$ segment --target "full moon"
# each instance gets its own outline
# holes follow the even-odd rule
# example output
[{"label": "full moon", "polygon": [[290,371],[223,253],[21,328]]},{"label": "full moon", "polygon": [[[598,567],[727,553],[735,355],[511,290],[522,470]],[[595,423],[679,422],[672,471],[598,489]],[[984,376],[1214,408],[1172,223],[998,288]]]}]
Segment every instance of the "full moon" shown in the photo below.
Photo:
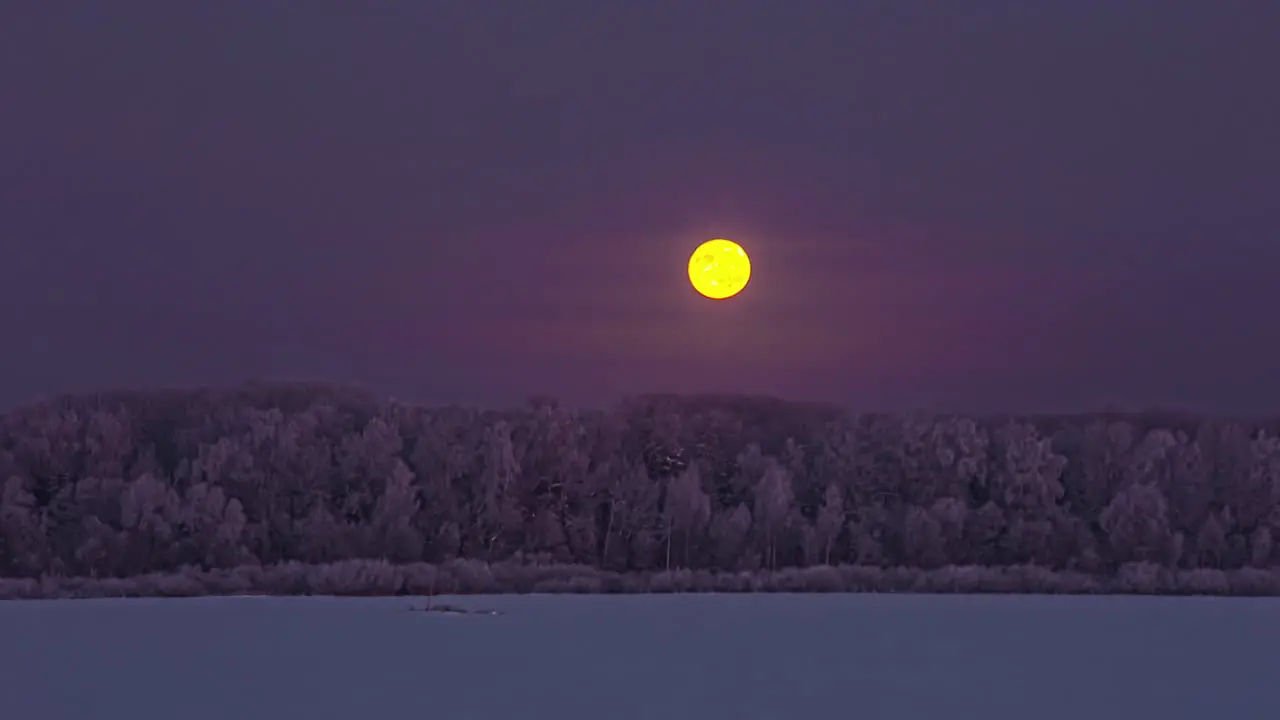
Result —
[{"label": "full moon", "polygon": [[690,258],[688,269],[689,279],[694,288],[705,297],[719,300],[731,297],[739,293],[748,283],[751,272],[750,260],[741,246],[731,240],[723,239],[712,239],[698,246]]}]

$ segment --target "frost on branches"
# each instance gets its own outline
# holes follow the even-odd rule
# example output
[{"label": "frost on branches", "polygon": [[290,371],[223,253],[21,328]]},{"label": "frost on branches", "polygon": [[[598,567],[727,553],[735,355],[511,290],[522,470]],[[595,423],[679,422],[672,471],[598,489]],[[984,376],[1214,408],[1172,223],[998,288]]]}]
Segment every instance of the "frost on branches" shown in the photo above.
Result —
[{"label": "frost on branches", "polygon": [[1175,581],[1221,590],[1215,571],[1267,571],[1280,563],[1280,436],[1275,422],[1242,422],[1153,413],[1013,418],[852,414],[835,408],[753,397],[646,395],[605,410],[572,410],[544,400],[504,412],[420,407],[379,401],[349,389],[308,385],[261,385],[221,391],[147,392],[64,398],[0,416],[0,576],[11,578],[123,578],[154,574],[383,561],[388,565],[570,565],[612,576],[677,572],[735,574],[841,566],[955,575],[954,568],[1033,568],[1036,573],[1071,573],[1139,587]]}]

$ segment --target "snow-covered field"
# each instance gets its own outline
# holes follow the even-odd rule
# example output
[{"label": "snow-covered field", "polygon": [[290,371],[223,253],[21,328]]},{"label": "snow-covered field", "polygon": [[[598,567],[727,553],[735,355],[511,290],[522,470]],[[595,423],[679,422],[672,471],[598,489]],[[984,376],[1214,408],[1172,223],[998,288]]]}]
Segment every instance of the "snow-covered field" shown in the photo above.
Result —
[{"label": "snow-covered field", "polygon": [[862,595],[666,595],[662,596],[506,596],[439,599],[458,606],[501,610],[498,616],[408,612],[418,599],[242,598],[0,602],[0,699],[4,716],[26,720],[149,720],[494,719],[502,718],[798,720],[802,718],[972,718],[985,720],[1227,717],[1280,718],[1280,601],[1267,599]]}]

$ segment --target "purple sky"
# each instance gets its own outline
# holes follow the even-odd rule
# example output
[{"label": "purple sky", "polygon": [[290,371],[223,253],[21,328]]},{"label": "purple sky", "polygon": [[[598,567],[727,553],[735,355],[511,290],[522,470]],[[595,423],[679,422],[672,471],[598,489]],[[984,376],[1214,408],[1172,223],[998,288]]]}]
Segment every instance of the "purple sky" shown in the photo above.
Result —
[{"label": "purple sky", "polygon": [[[353,2],[276,0],[58,2],[13,0],[0,6],[0,378],[0,406],[55,392],[296,377],[359,383],[415,401],[497,405],[545,392],[579,404],[645,391],[748,391],[880,409],[1055,410],[1097,407],[1108,400],[1231,411],[1280,410],[1280,4],[1269,0],[986,0],[982,3],[830,0],[558,0]],[[753,256],[753,280],[742,296],[722,304],[699,298],[684,277],[689,252],[714,235],[738,239]]]}]

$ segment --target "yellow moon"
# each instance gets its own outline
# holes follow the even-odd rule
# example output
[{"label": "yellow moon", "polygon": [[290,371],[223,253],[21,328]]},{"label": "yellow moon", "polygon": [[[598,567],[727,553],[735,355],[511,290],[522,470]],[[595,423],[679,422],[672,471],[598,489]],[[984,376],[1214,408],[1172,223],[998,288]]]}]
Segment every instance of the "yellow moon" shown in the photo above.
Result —
[{"label": "yellow moon", "polygon": [[711,299],[725,299],[740,293],[748,282],[751,274],[751,267],[749,258],[741,246],[731,240],[723,239],[714,239],[703,243],[695,250],[690,259],[688,269],[690,282],[699,293]]}]

